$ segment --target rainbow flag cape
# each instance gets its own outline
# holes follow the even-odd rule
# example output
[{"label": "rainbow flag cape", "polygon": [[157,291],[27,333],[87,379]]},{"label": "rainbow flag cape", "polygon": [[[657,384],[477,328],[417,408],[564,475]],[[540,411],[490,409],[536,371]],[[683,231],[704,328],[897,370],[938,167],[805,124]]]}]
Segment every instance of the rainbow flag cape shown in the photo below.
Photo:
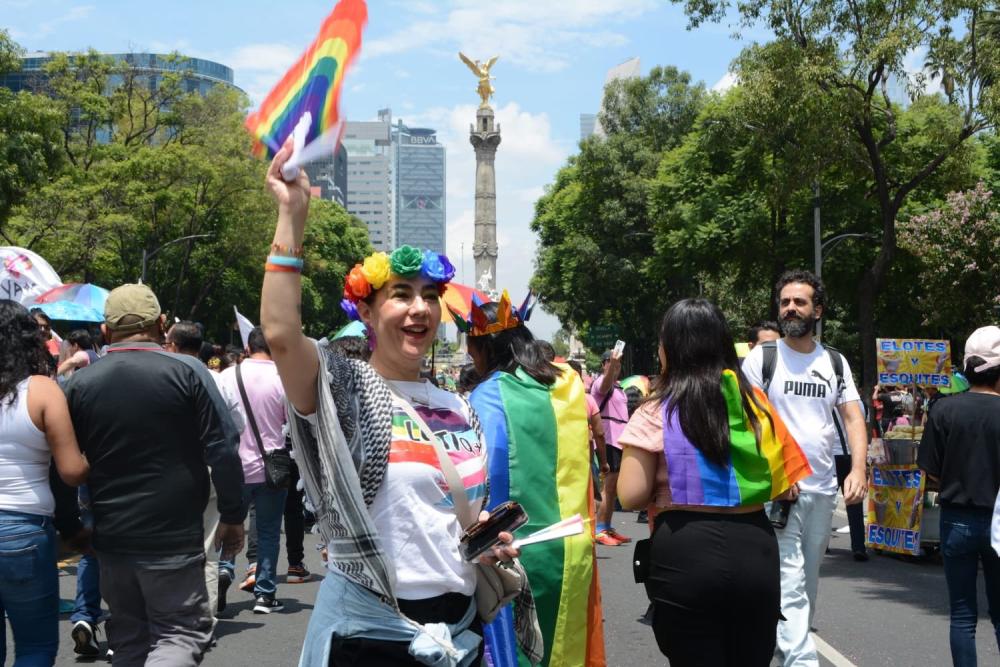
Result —
[{"label": "rainbow flag cape", "polygon": [[[332,12],[324,21],[317,37],[269,94],[259,109],[248,116],[246,126],[256,140],[254,151],[258,156],[270,158],[278,151],[306,112],[311,113],[312,121],[305,137],[306,146],[339,127],[339,99],[345,71],[360,51],[363,29],[367,21],[367,9],[364,0],[340,0]],[[330,154],[334,147],[331,143]]]},{"label": "rainbow flag cape", "polygon": [[[469,398],[482,423],[487,443],[491,507],[510,499],[518,501],[526,510],[530,522],[517,533],[523,536],[577,514],[593,521],[589,436],[584,387],[578,375],[562,364],[564,372],[552,386],[542,385],[520,370],[515,374],[496,372],[475,389]],[[544,665],[596,666],[605,664],[599,581],[590,527],[583,534],[524,547],[520,559],[528,575],[544,641]],[[530,664],[516,646],[513,611],[509,605],[485,630],[487,653],[493,667],[508,667]]]},{"label": "rainbow flag cape", "polygon": [[[733,507],[767,502],[783,493],[794,484],[813,473],[803,452],[775,411],[769,408],[774,427],[763,410],[752,407],[760,423],[761,439],[759,452],[754,433],[744,413],[738,381],[734,372],[727,369],[722,373],[721,388],[727,406],[731,445],[729,465],[721,466],[706,459],[682,431],[677,411],[669,412],[666,403],[662,406],[664,454],[666,461],[672,504]],[[762,391],[754,389],[760,405],[770,405]]]}]

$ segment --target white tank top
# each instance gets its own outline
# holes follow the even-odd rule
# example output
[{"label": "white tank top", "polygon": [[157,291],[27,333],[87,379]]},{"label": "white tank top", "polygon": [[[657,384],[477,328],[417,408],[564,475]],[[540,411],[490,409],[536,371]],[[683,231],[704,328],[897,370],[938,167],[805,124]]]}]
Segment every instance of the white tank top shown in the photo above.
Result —
[{"label": "white tank top", "polygon": [[45,436],[33,423],[28,413],[27,396],[30,377],[17,384],[15,401],[10,405],[6,400],[0,403],[0,510],[14,511],[49,516],[53,516],[55,504],[49,483],[49,470],[51,458],[51,451]]}]

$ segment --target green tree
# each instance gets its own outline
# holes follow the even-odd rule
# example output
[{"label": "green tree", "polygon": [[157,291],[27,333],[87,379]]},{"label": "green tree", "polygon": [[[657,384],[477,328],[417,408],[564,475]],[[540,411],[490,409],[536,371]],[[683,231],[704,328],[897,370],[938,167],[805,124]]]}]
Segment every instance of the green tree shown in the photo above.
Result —
[{"label": "green tree", "polygon": [[913,216],[900,225],[900,245],[915,257],[920,267],[919,279],[920,291],[916,303],[925,325],[936,328],[950,338],[961,339],[983,323],[994,321],[1000,306],[1000,216],[990,191],[981,183],[970,191],[951,193],[942,206],[923,215]]},{"label": "green tree", "polygon": [[[6,223],[12,209],[21,202],[31,189],[46,181],[59,166],[61,155],[58,111],[47,97],[26,92],[14,93],[5,87],[0,87],[0,236],[10,243],[10,238],[6,236]],[[19,70],[22,50],[10,37],[8,31],[0,29],[0,76]]]},{"label": "green tree", "polygon": [[571,334],[564,328],[560,328],[554,335],[551,342],[556,355],[566,358],[570,357],[570,348],[569,343]]},{"label": "green tree", "polygon": [[[910,196],[977,133],[993,127],[999,101],[993,84],[998,68],[998,42],[978,29],[988,3],[939,0],[917,3],[855,2],[851,0],[807,0],[793,4],[780,0],[753,0],[737,5],[742,26],[763,24],[775,33],[775,41],[767,47],[749,47],[736,62],[736,74],[742,80],[777,81],[789,67],[801,73],[804,90],[835,110],[842,120],[837,127],[827,126],[831,132],[848,131],[855,154],[864,164],[872,197],[877,204],[877,221],[882,244],[858,283],[858,313],[862,347],[864,385],[870,388],[875,378],[876,309],[886,288],[897,253],[897,222]],[[910,155],[896,149],[902,135],[899,108],[889,96],[893,80],[905,82],[912,98],[919,98],[927,81],[921,73],[911,79],[903,64],[908,54],[926,49],[928,57],[953,84],[951,100],[944,101],[961,123],[924,128],[928,135],[927,151],[916,160],[901,159]],[[683,0],[692,25],[724,19],[729,7],[728,0]],[[777,61],[765,57],[773,45],[788,57]],[[954,27],[961,27],[961,36],[954,35]]]},{"label": "green tree", "polygon": [[[63,167],[51,181],[33,189],[12,216],[7,233],[11,241],[45,255],[65,280],[81,280],[111,286],[139,279],[144,251],[147,256],[146,278],[169,315],[204,322],[211,336],[225,341],[231,336],[234,304],[254,319],[275,216],[274,205],[263,187],[266,164],[250,156],[251,139],[243,126],[247,101],[238,90],[217,85],[205,96],[183,93],[183,57],[173,56],[177,69],[154,79],[139,67],[91,53],[55,56],[48,70],[53,103],[59,111]],[[314,202],[307,239],[303,321],[309,333],[321,335],[342,319],[339,309],[343,274],[370,250],[365,227],[331,202]],[[172,244],[177,238],[198,237]]]},{"label": "green tree", "polygon": [[537,202],[532,228],[540,237],[532,285],[549,311],[557,315],[563,324],[585,333],[590,326],[615,324],[633,348],[638,371],[645,371],[655,366],[655,332],[650,324],[658,319],[671,295],[685,289],[691,282],[682,275],[663,275],[652,268],[650,249],[653,233],[648,191],[663,152],[677,145],[690,128],[706,95],[702,84],[692,84],[689,75],[672,67],[656,67],[645,78],[609,83],[600,120],[608,136],[591,138],[581,142],[580,153],[569,160],[545,195]]}]

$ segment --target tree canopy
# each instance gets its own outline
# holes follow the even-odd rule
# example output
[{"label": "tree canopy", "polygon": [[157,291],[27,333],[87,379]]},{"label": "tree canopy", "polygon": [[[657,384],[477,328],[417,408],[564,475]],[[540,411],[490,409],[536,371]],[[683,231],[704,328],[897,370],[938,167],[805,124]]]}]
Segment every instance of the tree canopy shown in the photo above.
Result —
[{"label": "tree canopy", "polygon": [[[276,211],[263,186],[266,165],[250,155],[251,138],[242,126],[248,102],[239,90],[217,85],[204,96],[185,92],[183,58],[175,55],[178,71],[155,74],[91,51],[83,54],[57,54],[47,67],[48,83],[44,92],[17,94],[32,109],[43,109],[55,132],[43,136],[57,156],[51,161],[40,158],[34,182],[21,177],[20,195],[6,220],[0,206],[0,233],[7,243],[32,249],[48,259],[64,280],[93,282],[109,287],[139,279],[146,253],[146,281],[155,291],[168,315],[204,322],[210,335],[227,342],[232,335],[233,304],[254,319]],[[348,267],[371,251],[365,226],[332,202],[313,201],[305,257],[303,320],[308,333],[321,336],[346,320],[337,307]],[[0,193],[6,185],[6,171],[0,168]],[[4,111],[4,89],[0,89],[0,118]],[[24,111],[20,116],[26,124],[33,116]],[[0,132],[0,156],[5,148]]]},{"label": "tree canopy", "polygon": [[[935,0],[919,3],[897,2],[858,2],[854,0],[806,0],[796,3],[773,0],[751,0],[732,7],[728,0],[681,0],[693,28],[707,21],[722,21],[735,8],[739,27],[762,26],[773,32],[774,39],[766,45],[747,47],[734,64],[735,74],[754,99],[766,101],[779,94],[788,80],[796,80],[800,92],[826,106],[834,121],[824,125],[834,141],[847,140],[846,150],[864,170],[870,197],[875,203],[880,245],[858,282],[857,299],[865,384],[871,387],[875,376],[876,309],[889,284],[897,254],[897,221],[910,199],[978,133],[994,128],[998,109],[998,94],[994,84],[1000,65],[1000,45],[990,3]],[[915,104],[926,96],[928,80],[941,79],[944,95],[939,98],[940,114],[955,122],[925,125],[917,130],[923,141],[922,151],[910,140],[907,151],[899,149],[908,130],[892,90],[901,87]],[[908,56],[923,52],[931,72],[912,75],[905,69]]]},{"label": "tree canopy", "polygon": [[689,75],[672,67],[658,67],[641,79],[613,82],[607,90],[600,122],[608,136],[589,139],[581,143],[581,149],[557,175],[555,182],[537,203],[532,228],[540,238],[533,285],[546,307],[566,324],[585,332],[595,326],[613,326],[630,341],[637,369],[654,370],[656,333],[649,323],[660,318],[663,294],[681,292],[689,278],[678,272],[670,274],[657,271],[650,261],[653,226],[650,203],[650,183],[656,173],[662,152],[679,144],[696,119],[706,95],[703,84],[692,84]]}]

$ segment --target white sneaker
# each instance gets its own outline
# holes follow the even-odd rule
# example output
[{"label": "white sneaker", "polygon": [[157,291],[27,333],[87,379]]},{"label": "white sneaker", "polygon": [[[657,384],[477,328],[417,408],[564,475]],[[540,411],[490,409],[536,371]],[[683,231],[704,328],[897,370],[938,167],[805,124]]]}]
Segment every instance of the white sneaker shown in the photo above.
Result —
[{"label": "white sneaker", "polygon": [[96,628],[86,621],[76,621],[70,633],[74,643],[74,652],[82,657],[95,658],[100,654],[100,649],[96,637]]}]

